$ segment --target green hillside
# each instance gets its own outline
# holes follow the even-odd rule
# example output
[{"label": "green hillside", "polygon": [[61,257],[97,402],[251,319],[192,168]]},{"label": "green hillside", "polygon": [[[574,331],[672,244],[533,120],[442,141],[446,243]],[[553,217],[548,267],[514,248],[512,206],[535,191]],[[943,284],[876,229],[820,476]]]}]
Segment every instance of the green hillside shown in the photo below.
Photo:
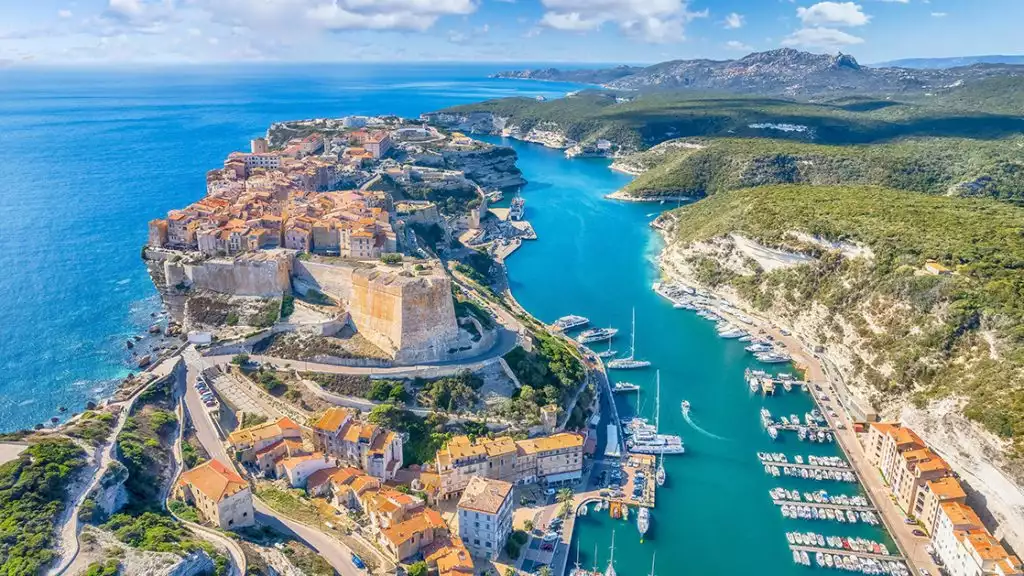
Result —
[{"label": "green hillside", "polygon": [[667,195],[701,197],[728,190],[761,185],[801,183],[820,185],[875,185],[924,193],[995,198],[1024,205],[1024,137],[1003,140],[974,140],[951,138],[910,139],[870,145],[831,146],[772,139],[712,139],[692,140],[679,147],[672,141],[629,158],[625,162],[648,170],[625,187],[628,193],[641,197]]},{"label": "green hillside", "polygon": [[[810,248],[820,257],[816,263],[752,276],[717,274],[758,306],[799,314],[811,300],[848,321],[865,340],[874,360],[857,365],[854,376],[885,394],[913,393],[918,400],[951,395],[967,397],[966,414],[1000,436],[1016,439],[1018,448],[1024,447],[1024,299],[1024,213],[1019,208],[990,200],[929,196],[876,187],[772,186],[724,192],[676,210],[675,240],[684,244],[740,231],[764,243],[790,249],[798,247],[786,231],[800,230],[833,240],[853,240],[869,245],[875,252],[874,260],[841,258],[820,248]],[[926,259],[936,259],[955,271],[954,275],[934,276],[920,272]],[[838,337],[842,329],[834,324],[832,332],[820,335],[828,342]],[[875,326],[869,326],[864,316],[871,315]],[[892,372],[878,369],[888,363]]]},{"label": "green hillside", "polygon": [[[566,98],[543,101],[520,97],[493,100],[449,108],[442,112],[461,114],[491,112],[526,130],[541,123],[554,123],[570,138],[584,143],[604,137],[628,149],[643,150],[672,138],[708,136],[733,137],[777,137],[828,144],[872,143],[913,136],[1000,138],[1024,132],[1024,118],[1005,103],[1007,98],[1015,98],[1012,86],[992,85],[986,89],[978,88],[991,108],[987,113],[976,102],[968,106],[959,100],[956,91],[930,99],[902,102],[866,97],[854,97],[824,102],[804,102],[768,97],[710,95],[691,92],[623,93],[588,91]],[[805,127],[806,131],[784,131],[755,126],[764,124],[788,124]]]}]

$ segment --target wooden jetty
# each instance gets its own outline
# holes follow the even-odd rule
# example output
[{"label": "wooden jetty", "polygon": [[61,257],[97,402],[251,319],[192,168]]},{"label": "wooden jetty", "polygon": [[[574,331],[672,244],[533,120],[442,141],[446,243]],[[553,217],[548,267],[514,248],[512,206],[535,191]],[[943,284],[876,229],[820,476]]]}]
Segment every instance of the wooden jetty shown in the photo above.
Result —
[{"label": "wooden jetty", "polygon": [[789,549],[793,550],[802,551],[812,555],[819,552],[827,554],[858,557],[882,561],[894,561],[905,562],[905,557],[898,555],[889,555],[855,551],[843,549],[801,545],[797,544],[792,544]]},{"label": "wooden jetty", "polygon": [[844,511],[851,510],[857,512],[876,512],[877,510],[872,506],[863,506],[845,505],[826,503],[807,502],[791,500],[782,500],[776,499],[772,502],[778,506],[787,505],[794,505],[811,508],[840,510]]}]

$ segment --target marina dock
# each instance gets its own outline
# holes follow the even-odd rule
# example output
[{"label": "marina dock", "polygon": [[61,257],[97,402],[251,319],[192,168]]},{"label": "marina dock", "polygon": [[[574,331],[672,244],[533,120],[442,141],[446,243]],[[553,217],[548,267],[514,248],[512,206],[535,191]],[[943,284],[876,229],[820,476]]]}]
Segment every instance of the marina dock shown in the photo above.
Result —
[{"label": "marina dock", "polygon": [[862,512],[876,512],[877,510],[872,506],[864,506],[846,505],[789,500],[784,500],[774,499],[773,503],[778,506],[787,505],[794,505],[802,507],[822,509],[829,509],[836,510]]},{"label": "marina dock", "polygon": [[814,554],[820,552],[824,554],[840,554],[844,556],[851,556],[881,561],[896,561],[901,562],[905,561],[904,556],[894,555],[889,555],[855,551],[843,549],[801,545],[797,544],[789,545],[791,550],[806,552],[809,554]]},{"label": "marina dock", "polygon": [[800,464],[788,462],[767,462],[759,460],[763,464],[770,464],[774,466],[811,470],[832,471],[847,471],[857,473],[850,467],[828,466],[805,464]]}]

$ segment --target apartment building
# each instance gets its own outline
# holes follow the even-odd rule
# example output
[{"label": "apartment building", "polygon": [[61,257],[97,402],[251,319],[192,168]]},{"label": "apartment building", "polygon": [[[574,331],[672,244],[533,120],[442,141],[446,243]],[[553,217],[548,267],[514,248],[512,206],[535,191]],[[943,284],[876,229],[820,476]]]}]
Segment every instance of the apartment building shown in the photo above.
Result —
[{"label": "apartment building", "polygon": [[468,483],[458,503],[457,512],[459,527],[459,536],[471,554],[478,557],[494,559],[499,555],[512,529],[512,483],[475,476]]},{"label": "apartment building", "polygon": [[437,540],[448,536],[448,529],[439,512],[429,508],[425,509],[398,523],[381,530],[379,540],[382,547],[393,562],[403,562],[419,554]]},{"label": "apartment building", "polygon": [[233,470],[217,460],[211,460],[181,474],[174,488],[175,497],[195,506],[201,516],[222,529],[228,530],[246,527],[254,524],[254,513],[251,490],[247,482]]},{"label": "apartment building", "polygon": [[968,506],[956,502],[942,503],[937,514],[932,544],[933,548],[950,576],[1019,576],[1023,573],[1020,559],[1010,554],[987,532],[977,514]]},{"label": "apartment building", "polygon": [[500,437],[493,439],[481,438],[474,442],[466,436],[459,436],[451,439],[446,446],[437,452],[435,462],[440,479],[439,497],[447,499],[463,491],[475,476],[518,484],[541,482],[551,485],[578,480],[582,476],[584,436],[572,433],[560,433],[545,437],[515,441],[508,437]]},{"label": "apartment building", "polygon": [[339,407],[331,407],[320,416],[312,425],[316,449],[340,460],[348,463],[383,481],[391,480],[401,467],[403,459],[403,449],[401,435],[372,424],[357,420],[353,411]]},{"label": "apartment building", "polygon": [[928,482],[939,480],[951,475],[952,471],[946,462],[928,448],[920,437],[910,429],[891,423],[871,423],[868,429],[865,446],[869,461],[877,467],[888,484],[899,505],[906,513],[919,518],[926,514],[926,494],[923,490]]},{"label": "apartment building", "polygon": [[229,434],[228,442],[238,461],[246,465],[257,466],[259,471],[266,473],[272,472],[278,458],[298,454],[302,447],[302,434],[300,426],[288,417],[276,420],[240,429]]}]

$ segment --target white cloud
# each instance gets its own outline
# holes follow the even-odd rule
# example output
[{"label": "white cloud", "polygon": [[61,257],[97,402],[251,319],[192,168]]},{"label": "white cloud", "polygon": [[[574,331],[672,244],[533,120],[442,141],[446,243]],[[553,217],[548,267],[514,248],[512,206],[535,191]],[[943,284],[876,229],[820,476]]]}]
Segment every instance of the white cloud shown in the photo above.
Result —
[{"label": "white cloud", "polygon": [[[878,0],[878,1],[890,3],[898,3],[905,4],[909,3],[910,0]],[[924,3],[928,3],[927,1]]]},{"label": "white cloud", "polygon": [[808,8],[801,7],[797,8],[797,15],[805,26],[861,26],[869,23],[870,17],[864,13],[861,6],[853,2],[838,2],[826,1],[815,4]]},{"label": "white cloud", "polygon": [[725,45],[727,49],[738,51],[744,51],[748,52],[753,51],[753,47],[749,45],[739,41],[733,40],[729,40]]},{"label": "white cloud", "polygon": [[58,11],[58,17],[64,19],[71,18],[73,15],[72,11],[67,9],[62,9]]},{"label": "white cloud", "polygon": [[782,45],[787,46],[824,49],[831,49],[860,44],[865,41],[861,38],[837,29],[821,27],[800,29],[782,40]]},{"label": "white cloud", "polygon": [[946,17],[948,14],[944,12],[932,12],[930,16],[938,18]]},{"label": "white cloud", "polygon": [[560,30],[579,31],[595,30],[607,23],[617,25],[624,34],[649,42],[658,43],[676,42],[685,39],[685,25],[696,18],[707,17],[708,11],[689,12],[687,0],[541,0],[545,12],[540,22],[544,26]]},{"label": "white cloud", "polygon": [[737,29],[741,28],[744,24],[745,19],[743,15],[734,12],[727,15],[723,23],[727,29]]}]

